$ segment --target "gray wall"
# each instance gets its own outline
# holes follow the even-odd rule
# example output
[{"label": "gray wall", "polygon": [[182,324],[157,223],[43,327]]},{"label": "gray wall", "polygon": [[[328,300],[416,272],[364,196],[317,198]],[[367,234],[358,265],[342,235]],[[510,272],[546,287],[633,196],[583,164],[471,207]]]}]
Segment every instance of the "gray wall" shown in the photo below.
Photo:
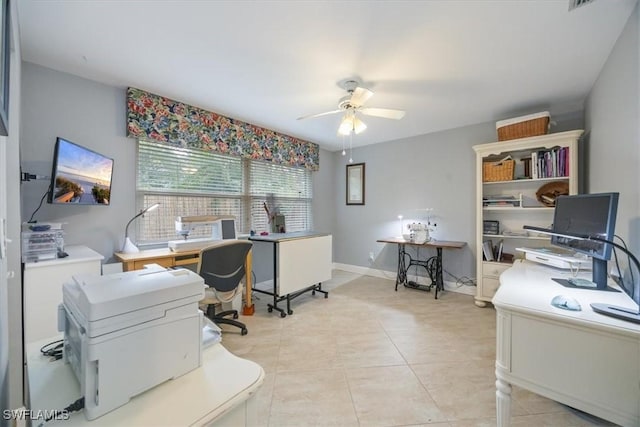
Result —
[{"label": "gray wall", "polygon": [[[126,223],[136,213],[135,200],[135,170],[136,148],[135,140],[125,137],[126,97],[125,89],[108,86],[25,62],[23,66],[23,134],[20,147],[23,171],[47,176],[51,174],[53,151],[57,135],[114,158],[111,206],[70,206],[50,205],[44,202],[34,218],[39,221],[64,222],[65,245],[84,244],[101,253],[108,259],[121,244]],[[23,220],[27,221],[47,190],[49,181],[39,180],[22,183],[22,210]]]},{"label": "gray wall", "polygon": [[[346,190],[345,179],[348,157],[335,152],[335,203],[336,221],[334,237],[334,262],[391,271],[395,271],[397,260],[397,246],[389,244],[376,243],[376,239],[400,235],[401,230],[398,215],[403,215],[403,222],[425,222],[426,215],[418,209],[433,208],[432,217],[437,226],[434,238],[442,240],[465,241],[467,245],[463,250],[445,250],[445,270],[456,276],[475,277],[475,208],[474,204],[475,180],[475,152],[471,149],[473,145],[496,141],[495,121],[476,125],[353,149],[353,163],[365,162],[366,180],[365,206],[346,206],[345,195]],[[583,128],[582,112],[575,112],[552,118],[558,123],[552,127],[552,132]],[[373,264],[368,261],[370,251],[374,253],[375,260]],[[444,279],[456,281],[449,275]]]},{"label": "gray wall", "polygon": [[587,168],[589,173],[587,183],[588,192],[594,193],[612,191],[620,192],[616,232],[626,240],[636,255],[640,253],[640,135],[639,125],[640,107],[639,81],[640,77],[639,61],[640,55],[639,30],[640,13],[637,4],[593,87],[585,105],[585,116],[586,128],[589,133]]},{"label": "gray wall", "polygon": [[[34,218],[40,221],[64,222],[65,244],[84,244],[99,252],[109,259],[122,244],[125,225],[136,212],[135,199],[136,145],[135,140],[125,136],[126,96],[125,88],[117,88],[46,68],[30,63],[23,63],[23,123],[25,123],[21,145],[23,171],[50,176],[51,172],[53,151],[56,137],[61,136],[113,158],[114,164],[111,206],[55,206],[44,203]],[[314,174],[313,199],[313,216],[315,230],[331,232],[334,214],[333,204],[333,154],[321,149],[320,154],[320,170]],[[22,196],[23,218],[26,222],[37,207],[48,186],[48,180],[39,180],[22,183]]]}]

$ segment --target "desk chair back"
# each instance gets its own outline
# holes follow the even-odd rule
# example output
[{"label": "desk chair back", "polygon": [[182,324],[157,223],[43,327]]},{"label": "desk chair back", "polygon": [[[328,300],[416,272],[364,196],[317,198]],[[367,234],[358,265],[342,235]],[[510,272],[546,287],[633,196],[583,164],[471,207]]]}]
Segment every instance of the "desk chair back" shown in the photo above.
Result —
[{"label": "desk chair back", "polygon": [[252,247],[252,242],[244,240],[231,240],[201,249],[198,265],[198,274],[204,279],[205,284],[219,292],[227,292],[232,291],[237,288],[246,273],[245,268],[245,263],[247,255]]},{"label": "desk chair back", "polygon": [[[241,290],[240,283],[245,274],[251,274],[244,269],[247,256],[252,246],[252,242],[244,240],[229,240],[201,249],[198,265],[198,273],[209,287],[205,291],[205,297],[200,303],[207,306],[206,311],[207,317],[217,324],[226,324],[239,327],[243,336],[248,333],[246,325],[236,320],[238,316],[237,310],[228,310],[216,313],[214,306],[218,303],[231,302]],[[233,319],[225,318],[232,315]]]}]

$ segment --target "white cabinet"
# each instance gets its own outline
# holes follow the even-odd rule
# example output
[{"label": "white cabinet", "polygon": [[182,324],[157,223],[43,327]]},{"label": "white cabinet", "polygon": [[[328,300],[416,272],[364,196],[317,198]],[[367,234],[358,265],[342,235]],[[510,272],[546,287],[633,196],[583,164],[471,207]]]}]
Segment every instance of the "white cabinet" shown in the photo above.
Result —
[{"label": "white cabinet", "polygon": [[[489,261],[483,259],[483,243],[490,240],[494,247],[502,244],[502,252],[508,255],[517,255],[515,247],[543,247],[549,245],[549,237],[526,232],[521,226],[529,225],[547,228],[552,224],[554,208],[546,206],[537,199],[536,193],[543,185],[553,183],[565,183],[570,194],[578,194],[578,142],[583,130],[576,130],[546,135],[477,145],[473,147],[476,154],[476,226],[477,292],[475,304],[483,308],[492,299],[499,285],[499,275],[511,265],[509,260]],[[487,161],[495,162],[507,158],[516,162],[512,180],[485,182],[483,178],[483,166]],[[549,172],[538,171],[537,177],[533,177],[532,153],[538,158],[542,157]],[[494,225],[498,223],[497,234],[485,234],[484,221],[489,221]],[[525,162],[529,165],[525,171]]]},{"label": "white cabinet", "polygon": [[24,263],[23,285],[24,343],[28,344],[43,339],[59,335],[57,328],[57,309],[62,300],[62,285],[71,279],[73,275],[82,274],[101,274],[101,262],[104,257],[97,252],[85,246],[65,246],[68,257],[46,261]]}]

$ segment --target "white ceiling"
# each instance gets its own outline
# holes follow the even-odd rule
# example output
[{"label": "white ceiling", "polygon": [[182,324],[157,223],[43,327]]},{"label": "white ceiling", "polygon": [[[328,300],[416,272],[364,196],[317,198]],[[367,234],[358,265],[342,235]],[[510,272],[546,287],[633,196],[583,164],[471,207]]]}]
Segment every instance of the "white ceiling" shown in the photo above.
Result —
[{"label": "white ceiling", "polygon": [[18,7],[23,60],[119,87],[136,87],[320,144],[323,148],[334,151],[342,148],[342,139],[336,135],[340,114],[299,121],[297,117],[336,109],[339,98],[346,94],[336,83],[348,77],[359,77],[375,94],[365,106],[407,110],[401,121],[362,117],[369,129],[352,139],[355,147],[546,110],[554,114],[579,110],[638,0],[599,0],[568,12],[568,0],[438,1],[189,1],[19,0]]}]

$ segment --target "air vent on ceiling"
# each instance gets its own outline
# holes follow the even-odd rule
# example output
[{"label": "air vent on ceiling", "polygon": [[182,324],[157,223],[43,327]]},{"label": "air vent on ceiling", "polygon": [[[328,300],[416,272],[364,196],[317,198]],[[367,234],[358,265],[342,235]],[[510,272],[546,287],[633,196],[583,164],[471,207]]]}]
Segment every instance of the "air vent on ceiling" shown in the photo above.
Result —
[{"label": "air vent on ceiling", "polygon": [[586,5],[595,1],[596,0],[569,0],[569,8],[568,10],[570,11],[579,7]]}]

